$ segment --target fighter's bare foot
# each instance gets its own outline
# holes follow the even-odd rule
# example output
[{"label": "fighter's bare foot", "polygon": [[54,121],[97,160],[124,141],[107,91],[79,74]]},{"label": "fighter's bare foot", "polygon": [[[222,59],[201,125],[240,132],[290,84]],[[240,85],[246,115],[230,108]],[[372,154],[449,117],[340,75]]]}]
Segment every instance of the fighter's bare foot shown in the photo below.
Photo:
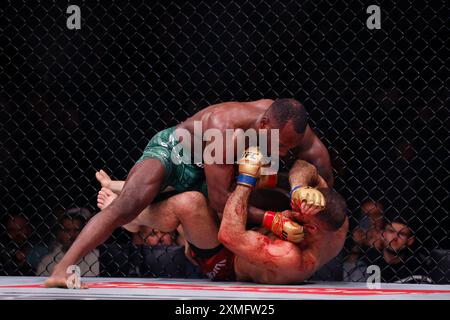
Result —
[{"label": "fighter's bare foot", "polygon": [[104,209],[112,203],[115,198],[117,198],[117,195],[110,190],[109,188],[103,187],[98,193],[97,200],[97,204],[98,208],[102,210]]},{"label": "fighter's bare foot", "polygon": [[95,173],[96,178],[101,185],[102,187],[109,188],[112,180],[111,179],[109,175],[103,170],[100,170]]},{"label": "fighter's bare foot", "polygon": [[[53,273],[50,277],[45,280],[44,285],[47,288],[68,288],[67,278],[67,274],[61,273],[63,274]],[[74,289],[87,289],[88,287],[86,283],[84,283],[80,282],[79,287]]]}]

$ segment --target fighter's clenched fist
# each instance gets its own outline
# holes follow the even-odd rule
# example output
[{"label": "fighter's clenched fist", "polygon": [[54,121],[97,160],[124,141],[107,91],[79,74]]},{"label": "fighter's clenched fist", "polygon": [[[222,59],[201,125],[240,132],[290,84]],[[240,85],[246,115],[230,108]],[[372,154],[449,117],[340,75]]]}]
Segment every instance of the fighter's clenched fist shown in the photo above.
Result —
[{"label": "fighter's clenched fist", "polygon": [[244,153],[242,157],[238,162],[239,166],[239,175],[237,180],[237,184],[243,185],[249,187],[255,187],[258,179],[260,176],[260,170],[265,162],[263,154],[260,151],[258,147],[249,147]]},{"label": "fighter's clenched fist", "polygon": [[315,214],[324,209],[325,207],[325,198],[323,194],[318,190],[314,188],[307,186],[303,187],[301,186],[297,186],[291,189],[291,205],[292,209],[303,213],[304,214]]},{"label": "fighter's clenched fist", "polygon": [[277,212],[267,211],[264,216],[263,227],[272,231],[276,235],[282,239],[295,243],[301,242],[304,238],[304,234],[303,227],[290,219],[283,216],[282,212]]}]

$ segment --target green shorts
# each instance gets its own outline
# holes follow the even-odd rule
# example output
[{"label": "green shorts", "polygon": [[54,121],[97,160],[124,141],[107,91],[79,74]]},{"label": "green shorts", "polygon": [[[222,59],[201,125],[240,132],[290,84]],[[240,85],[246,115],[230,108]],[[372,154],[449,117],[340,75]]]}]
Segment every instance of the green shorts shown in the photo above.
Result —
[{"label": "green shorts", "polygon": [[[165,171],[164,181],[161,190],[163,190],[169,186],[180,192],[189,191],[201,191],[207,198],[207,187],[203,168],[194,164],[186,164],[179,160],[177,164],[173,161],[171,156],[172,152],[176,153],[177,150],[173,151],[173,150],[179,143],[175,135],[175,131],[176,127],[172,127],[159,132],[151,138],[142,155],[137,163],[150,158],[158,159],[163,164]],[[182,157],[182,149],[180,154]]]}]

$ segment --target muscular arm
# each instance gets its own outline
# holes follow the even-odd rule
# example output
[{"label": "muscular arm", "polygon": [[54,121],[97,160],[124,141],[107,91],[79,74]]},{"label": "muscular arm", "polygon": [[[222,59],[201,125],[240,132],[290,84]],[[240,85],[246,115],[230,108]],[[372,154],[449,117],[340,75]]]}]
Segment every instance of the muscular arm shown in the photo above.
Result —
[{"label": "muscular arm", "polygon": [[234,184],[234,165],[218,164],[205,164],[204,168],[205,172],[206,181],[208,188],[208,196],[210,203],[211,207],[219,213],[223,212],[225,205],[232,188]]},{"label": "muscular arm", "polygon": [[[208,196],[211,207],[219,213],[223,213],[224,211],[225,205],[230,195],[232,190],[235,186],[234,179],[234,165],[205,165],[205,174],[208,187]],[[248,211],[248,222],[252,225],[261,225],[262,223],[265,211],[254,206],[249,206]]]},{"label": "muscular arm", "polygon": [[289,181],[291,188],[299,185],[303,186],[320,187],[324,187],[324,188],[328,187],[326,182],[318,173],[317,168],[313,165],[303,160],[297,160],[292,167],[289,173]]},{"label": "muscular arm", "polygon": [[238,185],[227,201],[220,228],[218,238],[227,248],[237,255],[250,261],[255,264],[269,265],[276,268],[283,270],[289,269],[304,273],[306,277],[313,273],[316,269],[318,265],[318,261],[313,251],[308,249],[301,250],[293,244],[286,241],[278,240],[272,240],[268,237],[260,233],[246,229],[247,211],[247,206],[248,200],[251,190],[247,187]]},{"label": "muscular arm", "polygon": [[314,165],[318,169],[318,173],[323,177],[329,187],[333,187],[334,181],[329,153],[325,146],[308,126],[308,135],[310,135],[310,143],[298,153],[297,158],[304,160]]}]

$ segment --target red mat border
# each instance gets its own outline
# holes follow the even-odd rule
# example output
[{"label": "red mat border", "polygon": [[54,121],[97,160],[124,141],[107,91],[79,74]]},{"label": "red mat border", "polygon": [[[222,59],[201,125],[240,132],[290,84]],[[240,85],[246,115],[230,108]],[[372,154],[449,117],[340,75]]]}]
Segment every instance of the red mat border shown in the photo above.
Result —
[{"label": "red mat border", "polygon": [[[428,290],[406,289],[371,289],[349,288],[308,288],[294,287],[290,288],[285,286],[280,287],[274,286],[259,286],[251,287],[247,286],[219,285],[177,284],[170,283],[132,282],[91,282],[87,283],[89,288],[104,289],[112,288],[119,289],[153,289],[188,290],[224,291],[233,292],[249,292],[272,293],[295,294],[326,295],[331,295],[350,296],[357,295],[361,296],[378,295],[430,294],[450,294],[450,290]],[[43,284],[18,284],[16,285],[0,285],[0,288],[33,289],[40,288],[44,288]]]}]

